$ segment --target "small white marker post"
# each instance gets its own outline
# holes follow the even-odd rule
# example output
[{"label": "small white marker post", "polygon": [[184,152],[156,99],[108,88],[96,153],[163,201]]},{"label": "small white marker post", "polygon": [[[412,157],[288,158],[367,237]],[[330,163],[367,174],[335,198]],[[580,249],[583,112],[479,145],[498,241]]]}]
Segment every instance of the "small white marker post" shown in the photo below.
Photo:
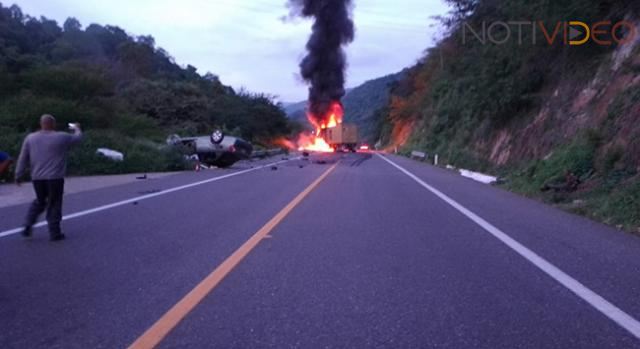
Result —
[{"label": "small white marker post", "polygon": [[437,153],[434,157],[434,165],[437,166],[438,164],[439,157]]}]

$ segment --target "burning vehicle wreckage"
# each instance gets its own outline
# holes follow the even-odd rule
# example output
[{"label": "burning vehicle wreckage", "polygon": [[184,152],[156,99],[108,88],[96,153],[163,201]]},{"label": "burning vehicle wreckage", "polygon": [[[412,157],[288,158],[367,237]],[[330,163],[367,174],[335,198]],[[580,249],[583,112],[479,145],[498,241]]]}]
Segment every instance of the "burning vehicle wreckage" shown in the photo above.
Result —
[{"label": "burning vehicle wreckage", "polygon": [[300,151],[332,152],[337,151],[355,151],[358,142],[357,127],[342,122],[344,113],[341,101],[345,94],[345,71],[347,64],[343,46],[349,44],[354,40],[355,32],[354,24],[351,16],[353,4],[351,0],[289,0],[290,14],[293,17],[313,18],[312,33],[306,45],[307,53],[299,65],[301,77],[309,86],[307,117],[316,130],[310,135],[301,135],[298,143]]},{"label": "burning vehicle wreckage", "polygon": [[172,135],[167,138],[167,144],[180,149],[182,153],[188,156],[196,156],[199,162],[206,165],[224,168],[229,167],[241,160],[251,158],[253,151],[253,147],[251,143],[239,138],[226,135],[220,130],[215,130],[210,136],[182,137],[178,135]]},{"label": "burning vehicle wreckage", "polygon": [[328,117],[324,118],[326,121],[318,123],[316,118],[310,115],[308,117],[315,129],[311,134],[304,134],[300,136],[298,141],[299,151],[314,152],[333,152],[337,151],[350,152],[356,152],[358,141],[358,131],[356,126],[352,124],[343,123],[343,112],[342,107],[338,102],[334,102],[330,108],[330,113]]}]

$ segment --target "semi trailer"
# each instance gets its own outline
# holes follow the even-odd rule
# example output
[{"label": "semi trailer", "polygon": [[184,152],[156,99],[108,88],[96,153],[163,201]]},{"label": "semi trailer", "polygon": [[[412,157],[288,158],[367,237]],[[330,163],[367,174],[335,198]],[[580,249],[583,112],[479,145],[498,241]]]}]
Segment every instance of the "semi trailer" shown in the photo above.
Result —
[{"label": "semi trailer", "polygon": [[337,151],[347,151],[356,152],[358,141],[358,132],[356,124],[340,123],[337,126],[328,128],[321,130],[321,135],[332,148]]}]

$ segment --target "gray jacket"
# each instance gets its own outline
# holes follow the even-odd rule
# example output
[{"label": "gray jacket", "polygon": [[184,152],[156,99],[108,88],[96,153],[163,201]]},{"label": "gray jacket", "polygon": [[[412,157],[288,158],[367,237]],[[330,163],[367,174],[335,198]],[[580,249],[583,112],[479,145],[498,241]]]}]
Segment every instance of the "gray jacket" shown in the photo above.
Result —
[{"label": "gray jacket", "polygon": [[23,143],[21,152],[16,165],[16,179],[20,178],[24,175],[27,168],[30,168],[31,180],[47,180],[64,178],[66,171],[66,165],[67,155],[70,148],[82,140],[82,132],[77,128],[73,134],[64,132],[48,131],[40,131],[29,134],[25,139]]}]

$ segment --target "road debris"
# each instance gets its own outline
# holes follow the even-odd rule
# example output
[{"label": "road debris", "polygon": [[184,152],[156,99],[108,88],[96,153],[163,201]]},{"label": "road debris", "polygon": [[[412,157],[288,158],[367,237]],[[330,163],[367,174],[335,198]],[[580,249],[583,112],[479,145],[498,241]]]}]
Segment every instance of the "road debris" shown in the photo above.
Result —
[{"label": "road debris", "polygon": [[498,181],[497,177],[484,174],[463,169],[460,169],[459,172],[463,177],[469,178],[482,183],[487,184],[492,184]]},{"label": "road debris", "polygon": [[111,149],[105,148],[97,148],[96,153],[114,161],[119,161],[119,162],[124,160],[124,154],[120,152]]}]

